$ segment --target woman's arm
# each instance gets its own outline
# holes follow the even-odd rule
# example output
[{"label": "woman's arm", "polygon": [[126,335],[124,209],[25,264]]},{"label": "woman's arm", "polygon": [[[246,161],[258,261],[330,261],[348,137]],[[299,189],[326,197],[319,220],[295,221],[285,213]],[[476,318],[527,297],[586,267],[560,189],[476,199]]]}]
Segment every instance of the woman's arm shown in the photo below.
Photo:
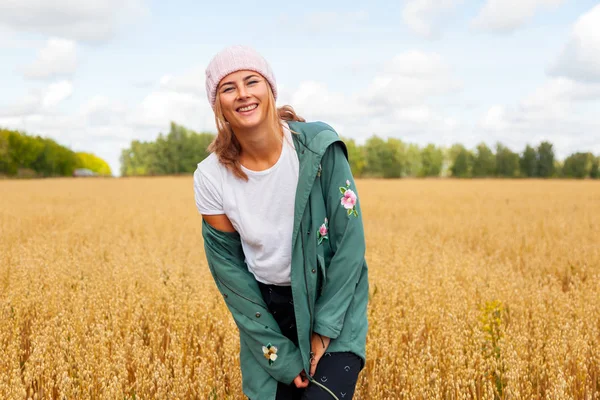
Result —
[{"label": "woman's arm", "polygon": [[219,215],[202,215],[203,219],[210,225],[216,229],[221,231],[228,232],[235,232],[235,229],[229,219],[224,213]]},{"label": "woman's arm", "polygon": [[346,313],[355,291],[364,262],[365,252],[365,241],[359,197],[347,158],[343,142],[336,142],[330,145],[323,156],[321,164],[322,170],[321,181],[326,208],[326,215],[328,219],[330,244],[334,254],[327,268],[327,282],[315,306],[315,317],[314,332],[333,339],[338,337],[342,329]]},{"label": "woman's arm", "polygon": [[[303,361],[299,350],[294,343],[282,334],[278,325],[266,305],[254,276],[248,270],[244,261],[244,256],[239,235],[234,229],[227,217],[223,215],[216,216],[204,216],[202,227],[205,251],[210,271],[240,332],[241,336],[259,365],[278,381],[288,384],[292,383],[303,370]],[[211,226],[208,221],[215,222],[215,226]],[[264,350],[270,345],[271,349]],[[217,227],[225,229],[220,231]]]}]

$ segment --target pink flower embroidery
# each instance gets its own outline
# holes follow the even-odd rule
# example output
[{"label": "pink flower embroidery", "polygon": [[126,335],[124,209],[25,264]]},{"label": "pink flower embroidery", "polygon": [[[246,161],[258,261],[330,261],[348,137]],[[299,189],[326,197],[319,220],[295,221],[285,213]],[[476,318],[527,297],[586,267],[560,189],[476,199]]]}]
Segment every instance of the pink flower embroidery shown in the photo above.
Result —
[{"label": "pink flower embroidery", "polygon": [[356,201],[356,195],[352,190],[348,189],[347,189],[344,194],[341,200],[341,204],[343,205],[345,209],[352,209],[355,207]]},{"label": "pink flower embroidery", "polygon": [[324,222],[319,228],[317,236],[319,246],[323,241],[324,240],[328,240],[328,229],[327,225],[328,221],[326,217],[324,221]]},{"label": "pink flower embroidery", "polygon": [[350,181],[346,179],[346,187],[341,187],[339,188],[342,195],[341,201],[341,205],[347,210],[348,215],[358,216],[358,213],[356,209],[357,197],[355,192],[350,189]]}]

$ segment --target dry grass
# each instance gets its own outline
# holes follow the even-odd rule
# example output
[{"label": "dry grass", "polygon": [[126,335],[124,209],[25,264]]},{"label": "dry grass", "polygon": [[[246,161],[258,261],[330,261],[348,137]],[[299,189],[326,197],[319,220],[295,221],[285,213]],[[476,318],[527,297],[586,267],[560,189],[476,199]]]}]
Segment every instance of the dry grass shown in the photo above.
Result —
[{"label": "dry grass", "polygon": [[[368,363],[360,378],[356,399],[531,399],[600,399],[600,186],[597,182],[547,181],[371,181],[358,181],[367,236],[372,298],[369,311]],[[0,185],[0,399],[242,399],[235,327],[210,277],[203,252],[199,216],[194,207],[191,178],[157,178],[151,179],[2,181]]]}]

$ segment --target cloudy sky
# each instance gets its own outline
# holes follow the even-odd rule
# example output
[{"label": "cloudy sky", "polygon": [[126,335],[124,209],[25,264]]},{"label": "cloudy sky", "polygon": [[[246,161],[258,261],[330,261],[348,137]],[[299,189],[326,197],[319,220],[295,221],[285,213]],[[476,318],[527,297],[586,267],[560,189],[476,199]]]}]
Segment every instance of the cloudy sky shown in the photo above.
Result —
[{"label": "cloudy sky", "polygon": [[482,141],[492,145],[499,141],[519,152],[528,143],[551,140],[560,159],[577,150],[600,152],[600,6],[597,0],[383,0],[366,2],[309,0],[296,4],[262,0],[259,8],[246,1],[213,2],[207,6],[193,0],[52,0],[0,0],[0,125],[50,137],[77,151],[92,151],[107,160],[118,175],[120,153],[133,139],[152,140],[161,132],[166,133],[171,120],[197,131],[215,131],[213,115],[204,90],[204,69],[214,54],[229,44],[252,45],[268,59],[275,73],[280,93],[278,105],[291,104],[305,119],[327,121],[344,136],[354,138],[360,143],[374,134],[414,143],[446,145],[459,142],[471,147]]}]

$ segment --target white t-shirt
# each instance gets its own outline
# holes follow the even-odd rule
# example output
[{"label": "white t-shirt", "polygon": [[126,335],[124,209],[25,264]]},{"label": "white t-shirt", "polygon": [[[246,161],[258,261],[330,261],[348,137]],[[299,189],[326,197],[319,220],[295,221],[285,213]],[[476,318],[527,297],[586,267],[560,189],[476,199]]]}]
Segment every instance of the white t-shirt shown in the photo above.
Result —
[{"label": "white t-shirt", "polygon": [[218,159],[213,152],[199,164],[194,174],[194,187],[196,204],[199,212],[206,215],[225,214],[240,235],[246,263],[249,270],[257,280],[264,283],[285,286],[291,285],[291,245],[294,217],[295,195],[299,173],[299,161],[288,125],[283,122],[284,137],[281,154],[277,162],[267,170],[253,171],[242,166],[242,170],[249,176],[247,182],[235,177]]}]

